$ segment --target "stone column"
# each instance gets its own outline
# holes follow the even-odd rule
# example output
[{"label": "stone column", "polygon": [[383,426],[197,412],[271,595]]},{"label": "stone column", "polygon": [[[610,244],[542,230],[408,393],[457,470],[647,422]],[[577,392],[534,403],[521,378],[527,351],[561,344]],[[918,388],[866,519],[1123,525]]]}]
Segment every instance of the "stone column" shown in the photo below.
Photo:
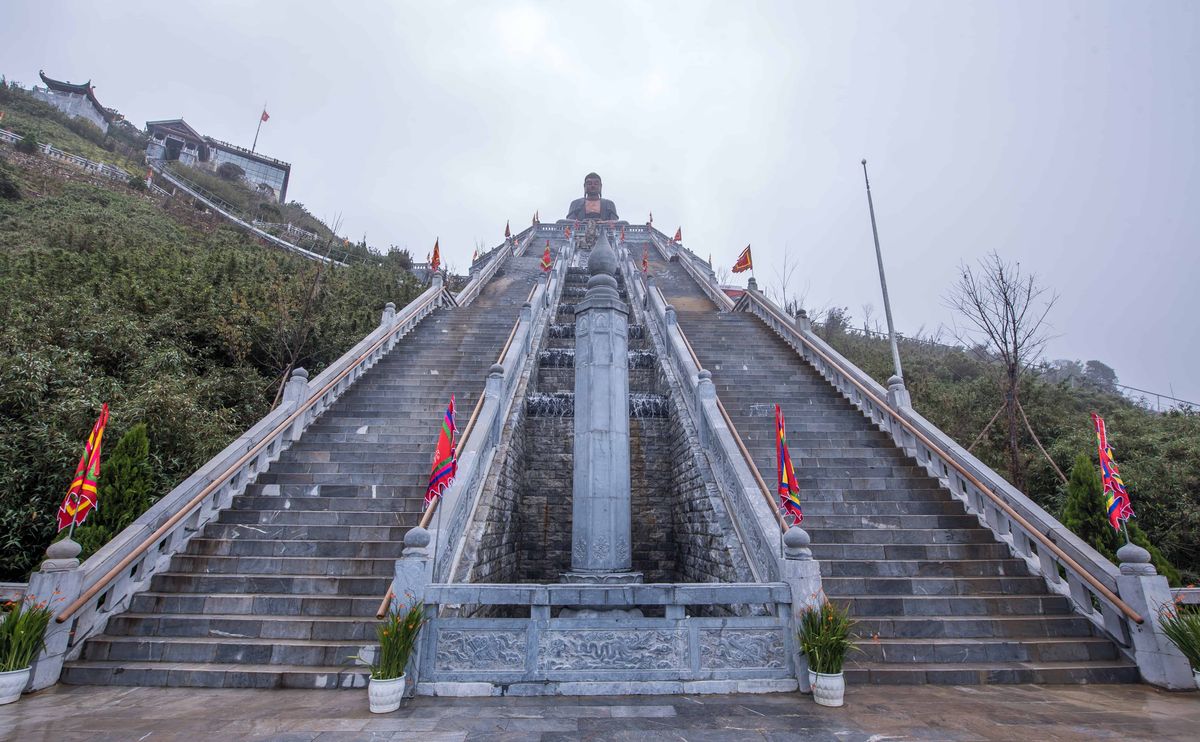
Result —
[{"label": "stone column", "polygon": [[628,343],[628,307],[620,300],[615,277],[617,262],[606,231],[601,233],[591,252],[588,268],[591,275],[586,296],[576,307],[576,323],[572,570],[562,576],[565,582],[618,583],[639,582],[642,574],[631,572],[631,503],[627,349]]},{"label": "stone column", "polygon": [[[784,558],[781,563],[781,579],[789,585],[792,599],[790,622],[790,631],[793,637],[797,636],[800,620],[807,610],[819,607],[826,600],[823,590],[819,563],[812,558],[809,534],[798,526],[793,525],[783,536]],[[800,692],[811,693],[811,686],[808,680],[808,658],[797,650],[793,655]]]},{"label": "stone column", "polygon": [[1171,690],[1191,690],[1196,687],[1188,661],[1164,633],[1159,622],[1159,611],[1174,608],[1172,595],[1165,577],[1158,575],[1147,550],[1128,542],[1117,551],[1120,573],[1117,581],[1119,597],[1144,618],[1143,625],[1128,622],[1135,659],[1143,682]]},{"label": "stone column", "polygon": [[[25,598],[36,604],[46,602],[55,617],[82,594],[82,575],[78,558],[81,548],[77,543],[68,538],[50,545],[46,552],[47,559],[43,562],[39,570],[31,575]],[[45,633],[45,648],[35,660],[28,690],[37,690],[51,686],[57,682],[64,662],[70,650],[70,641],[74,626],[74,619],[61,624],[52,617]]]}]

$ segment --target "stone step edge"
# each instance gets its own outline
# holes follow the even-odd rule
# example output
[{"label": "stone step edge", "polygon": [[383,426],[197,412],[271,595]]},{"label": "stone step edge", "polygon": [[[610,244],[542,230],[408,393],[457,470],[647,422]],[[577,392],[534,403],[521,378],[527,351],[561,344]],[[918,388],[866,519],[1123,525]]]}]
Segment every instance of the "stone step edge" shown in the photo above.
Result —
[{"label": "stone step edge", "polygon": [[945,637],[925,638],[881,637],[877,639],[869,637],[857,639],[859,644],[886,645],[904,646],[917,644],[922,645],[956,645],[965,644],[982,646],[996,644],[1018,644],[1022,645],[1037,644],[1075,644],[1096,643],[1113,644],[1111,640],[1104,637],[1094,636],[1077,636],[1049,637],[1037,636],[1035,637],[979,637],[949,638]]},{"label": "stone step edge", "polygon": [[279,674],[284,673],[322,674],[339,673],[349,673],[365,676],[370,672],[369,667],[288,665],[231,663],[154,662],[146,661],[129,662],[125,661],[100,661],[72,660],[63,664],[65,668],[128,670],[169,670]]},{"label": "stone step edge", "polygon": [[[200,613],[150,613],[129,611],[111,617],[115,619],[159,619],[163,618],[191,620],[222,620],[239,621],[254,620],[266,622],[282,622],[287,621],[358,624],[365,623],[380,624],[374,615],[366,616],[311,616],[275,613],[271,614]],[[173,593],[161,595],[179,595]],[[155,634],[154,638],[162,638]]]},{"label": "stone step edge", "polygon": [[1130,661],[1114,660],[1074,661],[1007,661],[968,663],[894,663],[868,662],[856,663],[851,659],[847,659],[844,669],[848,671],[890,671],[903,672],[926,671],[988,671],[1014,669],[1027,670],[1086,669],[1121,669],[1136,668],[1136,664]]},{"label": "stone step edge", "polygon": [[112,643],[140,643],[144,642],[163,643],[173,643],[255,645],[279,646],[338,647],[354,648],[377,645],[377,641],[371,640],[304,639],[260,637],[223,636],[199,636],[121,635],[102,634],[87,638],[90,641],[106,641]]}]

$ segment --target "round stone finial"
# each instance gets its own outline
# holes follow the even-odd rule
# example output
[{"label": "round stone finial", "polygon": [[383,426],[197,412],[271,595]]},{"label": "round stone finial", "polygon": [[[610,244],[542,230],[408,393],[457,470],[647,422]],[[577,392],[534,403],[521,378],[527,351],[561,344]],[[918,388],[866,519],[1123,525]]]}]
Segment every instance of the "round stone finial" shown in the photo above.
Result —
[{"label": "round stone finial", "polygon": [[803,318],[807,318],[808,314],[806,310],[804,309],[800,309],[797,314],[798,317]]},{"label": "round stone finial", "polygon": [[404,544],[406,548],[423,548],[429,545],[431,538],[429,531],[419,526],[415,526],[404,535]]},{"label": "round stone finial", "polygon": [[902,388],[905,384],[903,378],[897,375],[892,375],[887,382],[889,388],[898,386]]},{"label": "round stone finial", "polygon": [[496,363],[491,365],[488,372],[489,376],[495,375],[502,376],[505,370],[502,364]]},{"label": "round stone finial", "polygon": [[65,539],[51,544],[46,551],[46,558],[54,560],[73,559],[78,556],[81,551],[81,545],[66,537]]},{"label": "round stone finial", "polygon": [[710,371],[706,369],[701,368],[697,373],[697,377],[700,382],[711,381],[712,375]]},{"label": "round stone finial", "polygon": [[302,367],[296,367],[292,373],[291,378],[295,379],[304,380],[308,380],[309,376],[307,370]]},{"label": "round stone finial", "polygon": [[783,540],[785,547],[793,550],[808,547],[812,540],[805,530],[794,524],[784,533]]},{"label": "round stone finial", "polygon": [[396,309],[395,303],[393,302],[387,302],[385,306],[386,309],[393,311]]},{"label": "round stone finial", "polygon": [[1127,575],[1152,576],[1158,574],[1152,562],[1150,553],[1144,548],[1132,543],[1127,543],[1117,550],[1116,554],[1120,567],[1121,573]]}]

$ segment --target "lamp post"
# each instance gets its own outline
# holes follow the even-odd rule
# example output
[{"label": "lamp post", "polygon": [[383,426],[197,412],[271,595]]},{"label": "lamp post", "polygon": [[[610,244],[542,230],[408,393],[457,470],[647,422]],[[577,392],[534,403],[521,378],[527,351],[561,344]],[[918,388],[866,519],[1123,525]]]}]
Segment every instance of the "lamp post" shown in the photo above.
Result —
[{"label": "lamp post", "polygon": [[888,379],[889,395],[890,401],[901,406],[911,406],[911,401],[904,384],[902,368],[892,314],[881,253],[871,191],[867,171],[867,161],[863,158],[862,163],[867,194],[870,216],[886,318],[888,326],[889,337],[894,366],[894,375]]}]

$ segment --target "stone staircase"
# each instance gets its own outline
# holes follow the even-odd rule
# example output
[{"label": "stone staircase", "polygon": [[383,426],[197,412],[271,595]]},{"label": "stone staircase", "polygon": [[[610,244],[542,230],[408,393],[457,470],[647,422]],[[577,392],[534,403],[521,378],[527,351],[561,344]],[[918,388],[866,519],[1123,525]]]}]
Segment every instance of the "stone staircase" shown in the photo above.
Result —
[{"label": "stone staircase", "polygon": [[814,557],[821,561],[825,594],[848,607],[856,620],[862,651],[849,657],[846,672],[849,683],[937,683],[942,684],[1135,682],[1137,667],[1087,620],[1072,611],[1066,598],[1050,593],[1041,577],[1035,576],[945,490],[755,316],[747,313],[721,313],[681,266],[655,258],[651,270],[704,368],[711,370],[718,395],[768,484],[777,477],[773,404],[780,403],[787,419],[789,444],[804,505],[804,528],[811,534]]},{"label": "stone staircase", "polygon": [[470,307],[441,309],[424,320],[329,409],[262,475],[173,559],[169,571],[153,576],[148,591],[135,595],[127,612],[110,618],[105,633],[87,640],[78,661],[66,663],[61,680],[66,683],[158,686],[335,688],[365,686],[366,670],[351,659],[375,644],[375,612],[388,588],[405,531],[418,523],[437,432],[451,392],[455,394],[461,429],[481,395],[487,370],[495,361],[539,272],[538,255],[510,258]]}]

